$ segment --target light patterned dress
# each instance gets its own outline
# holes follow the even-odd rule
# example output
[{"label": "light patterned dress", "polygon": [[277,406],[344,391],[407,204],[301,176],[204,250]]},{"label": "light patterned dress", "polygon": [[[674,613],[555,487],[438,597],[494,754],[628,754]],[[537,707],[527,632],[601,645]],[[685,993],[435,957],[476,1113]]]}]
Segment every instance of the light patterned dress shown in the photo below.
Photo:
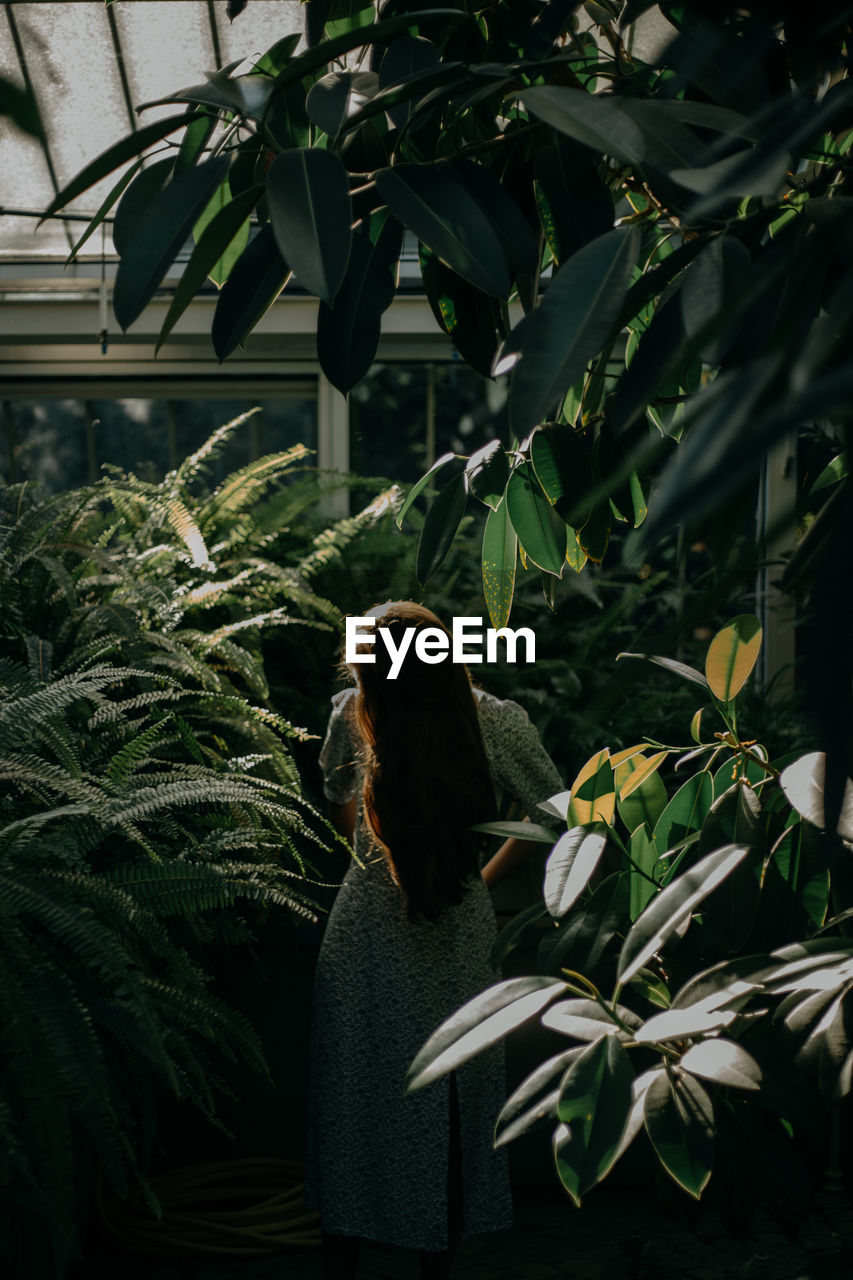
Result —
[{"label": "light patterned dress", "polygon": [[[412,1060],[430,1034],[466,1001],[499,979],[488,959],[497,928],[489,894],[482,880],[473,881],[461,903],[447,908],[436,922],[409,922],[402,895],[375,851],[359,811],[354,844],[363,865],[351,864],[330,914],[319,957],[314,992],[306,1200],[320,1209],[326,1232],[357,1236],[409,1248],[440,1250],[448,1247],[447,1194],[450,1099],[447,1076],[407,1097],[402,1096],[405,1077]],[[512,1208],[505,1153],[492,1150],[493,1125],[506,1098],[502,1045],[477,1056],[456,1071],[461,1129],[464,1236],[512,1226]],[[481,731],[497,801],[509,791],[535,822],[549,821],[536,806],[564,785],[522,706],[475,689]],[[320,757],[327,800],[342,804],[361,794],[360,737],[355,718],[356,689],[336,693]]]}]

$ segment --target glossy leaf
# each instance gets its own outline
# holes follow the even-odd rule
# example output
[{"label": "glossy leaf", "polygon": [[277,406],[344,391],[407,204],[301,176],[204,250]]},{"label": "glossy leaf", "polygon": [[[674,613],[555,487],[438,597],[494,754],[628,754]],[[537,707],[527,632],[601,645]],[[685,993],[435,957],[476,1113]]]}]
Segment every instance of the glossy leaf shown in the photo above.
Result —
[{"label": "glossy leaf", "polygon": [[557,263],[562,263],[586,244],[612,229],[614,214],[613,201],[609,190],[600,178],[588,150],[572,142],[566,141],[537,149],[535,163],[535,193],[538,212],[548,244]]},{"label": "glossy leaf", "polygon": [[137,172],[123,193],[116,208],[113,224],[113,241],[116,252],[121,256],[135,239],[142,219],[152,201],[165,189],[174,172],[174,158],[170,156],[153,162],[142,168]]},{"label": "glossy leaf", "polygon": [[613,770],[606,748],[592,756],[580,770],[571,787],[571,798],[566,819],[570,826],[588,826],[599,821],[611,826],[614,817],[616,798]]},{"label": "glossy leaf", "polygon": [[629,905],[629,877],[622,871],[607,877],[594,891],[584,912],[580,914],[580,925],[575,940],[575,952],[578,958],[576,967],[585,974],[593,973],[607,950],[624,932]]},{"label": "glossy leaf", "polygon": [[650,904],[634,924],[626,937],[620,954],[618,976],[621,983],[627,982],[664,944],[681,925],[688,920],[695,906],[712,892],[740,863],[749,851],[746,846],[726,845],[705,857],[667,886]]},{"label": "glossy leaf", "polygon": [[600,1038],[602,1034],[615,1035],[623,1041],[633,1039],[634,1032],[642,1025],[642,1020],[632,1011],[621,1005],[616,1004],[614,1011],[616,1018],[611,1018],[601,1004],[591,999],[581,998],[561,1001],[551,1004],[541,1016],[542,1025],[561,1034],[584,1041],[591,1042]]},{"label": "glossy leaf", "polygon": [[[648,770],[644,771],[644,766],[640,763],[630,775],[629,779],[619,788],[620,778],[616,779],[617,791],[617,806],[618,812],[628,831],[633,832],[645,824],[651,830],[668,802],[664,784],[656,770],[658,765],[650,765]],[[638,773],[641,779],[634,784],[634,779]],[[630,791],[625,789],[632,784]]]},{"label": "glossy leaf", "polygon": [[147,306],[188,237],[193,226],[227,171],[228,159],[217,158],[186,171],[167,185],[146,207],[143,234],[134,235],[124,249],[117,270],[113,298],[115,315],[122,329],[126,330]]},{"label": "glossy leaf", "polygon": [[[440,64],[436,47],[426,39],[405,34],[398,37],[388,47],[382,59],[379,71],[379,85],[383,90],[395,85],[409,83],[413,76],[435,68]],[[410,101],[389,106],[386,110],[396,128],[403,128],[410,118],[412,110]]]},{"label": "glossy leaf", "polygon": [[[642,760],[635,756],[624,762],[620,769],[624,771],[624,776],[617,774],[616,785],[619,790],[619,801],[626,801],[647,783],[657,776],[657,772],[668,755],[669,751],[660,751]],[[651,806],[648,813],[643,819],[653,825],[662,810],[663,806],[651,818]],[[652,795],[656,800],[660,792],[656,790]]]},{"label": "glossy leaf", "polygon": [[350,254],[352,216],[348,177],[340,158],[332,152],[316,149],[292,149],[283,152],[274,159],[267,173],[267,196],[275,238],[283,259],[295,264],[300,284],[330,305],[342,284]]},{"label": "glossy leaf", "polygon": [[630,1115],[634,1074],[627,1054],[616,1036],[606,1035],[591,1045],[571,1063],[562,1081],[557,1111],[561,1124],[554,1136],[554,1154],[560,1179],[575,1204],[580,1204],[581,1198],[609,1169]]},{"label": "glossy leaf", "polygon": [[464,514],[467,502],[467,477],[462,471],[446,483],[437,495],[428,511],[419,541],[416,560],[416,578],[422,586],[431,578],[446,556]]},{"label": "glossy leaf", "polygon": [[506,1101],[498,1117],[495,1128],[494,1147],[499,1148],[532,1129],[546,1119],[552,1120],[556,1118],[561,1081],[567,1069],[584,1051],[585,1046],[579,1045],[547,1060],[528,1076]]},{"label": "glossy leaf", "polygon": [[647,825],[643,823],[632,831],[629,844],[629,856],[639,870],[632,867],[630,873],[630,903],[629,912],[631,921],[636,920],[656,892],[654,880],[658,861],[658,850]]},{"label": "glossy leaf", "polygon": [[509,475],[509,462],[500,440],[492,440],[474,452],[467,461],[466,468],[468,473],[470,490],[483,502],[494,509],[500,504]]},{"label": "glossy leaf", "polygon": [[215,214],[202,231],[177,286],[159,334],[156,351],[158,351],[176,323],[216,265],[222,261],[223,255],[232,243],[240,240],[243,229],[248,233],[248,218],[264,192],[262,187],[251,188],[227,203]]},{"label": "glossy leaf", "polygon": [[306,98],[306,111],[312,122],[332,138],[336,136],[343,122],[376,94],[379,87],[379,77],[374,71],[330,71],[314,83]]},{"label": "glossy leaf", "polygon": [[710,774],[704,770],[690,777],[670,800],[660,816],[654,828],[655,843],[662,852],[668,851],[691,833],[700,830],[713,802],[713,786]]},{"label": "glossy leaf", "polygon": [[701,251],[685,273],[680,302],[686,335],[697,347],[702,361],[719,364],[737,336],[739,327],[734,318],[736,302],[748,282],[751,261],[749,253],[743,244],[733,236],[726,235],[713,238]]},{"label": "glossy leaf", "polygon": [[525,554],[539,568],[558,577],[562,572],[566,547],[566,535],[564,526],[553,520],[549,504],[540,487],[530,463],[525,461],[512,472],[507,486],[505,498],[508,514]]},{"label": "glossy leaf", "polygon": [[543,421],[612,335],[639,248],[639,236],[636,229],[619,229],[595,239],[565,262],[551,282],[542,301],[509,335],[496,366],[496,372],[513,367],[510,395],[510,421],[513,430],[521,436]]},{"label": "glossy leaf", "polygon": [[715,1083],[751,1091],[759,1090],[762,1082],[762,1071],[755,1059],[739,1044],[721,1037],[715,1037],[692,1046],[682,1057],[680,1064],[683,1070]]},{"label": "glossy leaf", "polygon": [[526,89],[518,95],[521,102],[534,116],[589,147],[596,153],[605,153],[624,163],[641,165],[645,152],[645,142],[641,130],[611,99],[578,89],[546,85]]},{"label": "glossy leaf", "polygon": [[535,823],[524,821],[493,821],[472,826],[471,830],[478,831],[499,836],[503,839],[514,838],[529,840],[548,845],[553,846],[555,842],[554,832],[548,828]]},{"label": "glossy leaf", "polygon": [[348,265],[343,281],[331,306],[322,301],[318,310],[317,333],[318,356],[325,375],[338,390],[346,394],[364,377],[374,360],[379,340],[382,315],[394,298],[399,257],[402,246],[402,227],[386,210],[380,210],[369,220],[369,225],[354,234]]},{"label": "glossy leaf", "polygon": [[535,275],[539,263],[539,248],[536,235],[507,188],[492,171],[470,160],[459,158],[450,162],[454,173],[494,230],[503,248],[509,266],[514,275]]},{"label": "glossy leaf", "polygon": [[485,523],[482,552],[482,573],[484,598],[489,614],[492,627],[499,629],[507,625],[511,612],[515,582],[517,551],[517,536],[509,517],[505,497],[494,509],[490,509]]},{"label": "glossy leaf", "polygon": [[622,652],[617,655],[617,660],[624,658],[635,658],[650,662],[674,673],[700,687],[704,692],[708,692],[709,686],[705,676],[698,670],[676,660],[656,655]]},{"label": "glossy leaf", "polygon": [[469,365],[485,377],[491,377],[491,371],[499,341],[498,327],[502,325],[499,301],[475,287],[443,263],[425,246],[421,244],[419,254],[424,290],[438,324],[449,336],[458,352]]},{"label": "glossy leaf", "polygon": [[733,999],[722,995],[710,997],[689,1007],[671,1007],[653,1016],[637,1031],[636,1038],[640,1043],[664,1043],[714,1033],[731,1025],[737,1017],[739,1004],[748,996]]},{"label": "glossy leaf", "polygon": [[53,198],[42,216],[42,220],[62,209],[78,196],[126,162],[134,159],[154,143],[161,140],[187,124],[189,117],[184,112],[157,121],[130,134],[101,154],[84,169]]},{"label": "glossy leaf", "polygon": [[[787,799],[799,814],[821,829],[825,827],[824,797],[825,793],[825,754],[820,751],[802,756],[783,770],[780,779],[780,785]],[[853,782],[848,780],[836,829],[844,839],[853,840]]]},{"label": "glossy leaf", "polygon": [[410,506],[428,485],[431,478],[450,461],[456,456],[453,452],[447,452],[438,458],[421,478],[411,486],[401,507],[396,517],[397,528],[401,528],[403,520]]},{"label": "glossy leaf", "polygon": [[403,163],[381,170],[376,176],[376,186],[381,197],[405,226],[451,269],[484,293],[501,298],[508,298],[511,286],[510,269],[503,243],[490,220],[451,164],[425,165]]},{"label": "glossy leaf", "polygon": [[485,1048],[501,1039],[511,1030],[539,1014],[549,1002],[566,989],[562,980],[540,976],[528,976],[503,981],[474,997],[440,1026],[419,1051],[409,1069],[406,1082],[406,1092],[411,1093],[454,1069]]},{"label": "glossy leaf", "polygon": [[219,295],[212,323],[212,338],[215,351],[220,361],[225,360],[256,326],[287,283],[291,271],[280,255],[270,224],[266,224],[249,243],[235,264]]},{"label": "glossy leaf", "polygon": [[531,438],[530,457],[538,480],[547,497],[561,518],[575,525],[589,514],[587,495],[594,484],[591,459],[579,434],[573,427],[561,424],[545,424],[537,429]]},{"label": "glossy leaf", "polygon": [[65,262],[65,266],[69,265],[76,257],[82,247],[101,224],[108,213],[140,171],[144,162],[144,157],[140,157],[127,170],[113,186],[96,213],[80,237],[75,243]]},{"label": "glossy leaf", "polygon": [[762,640],[762,630],[757,618],[750,614],[743,614],[735,618],[716,634],[710,644],[706,658],[705,673],[712,693],[721,701],[727,703],[740,692],[753,670],[759,654]]},{"label": "glossy leaf", "polygon": [[567,913],[587,886],[606,847],[607,838],[604,834],[578,826],[563,834],[554,847],[546,863],[544,886],[545,903],[551,916],[559,919]]},{"label": "glossy leaf", "polygon": [[699,1082],[689,1075],[674,1077],[662,1074],[652,1082],[645,1096],[644,1115],[647,1133],[663,1166],[678,1184],[697,1200],[710,1179],[713,1162],[715,1132],[713,1105],[708,1094]]}]

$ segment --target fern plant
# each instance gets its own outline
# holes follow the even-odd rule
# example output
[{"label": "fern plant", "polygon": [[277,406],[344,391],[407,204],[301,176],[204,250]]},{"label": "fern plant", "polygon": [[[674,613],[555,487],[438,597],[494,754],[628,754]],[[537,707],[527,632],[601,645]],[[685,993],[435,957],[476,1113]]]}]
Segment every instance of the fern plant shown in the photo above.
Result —
[{"label": "fern plant", "polygon": [[305,735],[271,699],[263,642],[284,627],[315,644],[318,628],[333,642],[339,610],[314,590],[300,563],[322,523],[312,508],[330,482],[309,472],[302,447],[260,460],[209,490],[203,469],[241,420],[227,425],[158,486],[115,471],[93,486],[47,498],[25,483],[0,491],[0,937],[0,1021],[5,1051],[0,1073],[0,1179],[5,1187],[0,1234],[14,1255],[15,1224],[36,1213],[52,1238],[58,1270],[75,1245],[80,1194],[97,1163],[119,1191],[148,1168],[158,1099],[164,1090],[213,1116],[220,1054],[265,1070],[259,1044],[244,1016],[212,997],[200,946],[250,938],[260,909],[314,914],[306,883],[314,850],[325,848],[333,833],[304,797],[292,753],[293,740]]}]

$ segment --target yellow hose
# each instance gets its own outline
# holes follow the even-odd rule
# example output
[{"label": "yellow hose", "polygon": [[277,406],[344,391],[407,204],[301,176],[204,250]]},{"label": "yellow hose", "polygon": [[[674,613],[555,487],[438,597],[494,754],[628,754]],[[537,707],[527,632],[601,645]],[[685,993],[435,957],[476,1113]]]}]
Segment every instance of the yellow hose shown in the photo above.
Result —
[{"label": "yellow hose", "polygon": [[190,1165],[150,1178],[148,1185],[161,1206],[161,1217],[155,1218],[139,1187],[125,1200],[105,1198],[101,1178],[96,1189],[100,1217],[110,1235],[124,1247],[136,1253],[163,1255],[199,1255],[240,1257],[261,1256],[293,1248],[317,1248],[321,1242],[319,1214],[304,1205],[303,1167],[299,1161],[267,1157],[260,1157]]}]

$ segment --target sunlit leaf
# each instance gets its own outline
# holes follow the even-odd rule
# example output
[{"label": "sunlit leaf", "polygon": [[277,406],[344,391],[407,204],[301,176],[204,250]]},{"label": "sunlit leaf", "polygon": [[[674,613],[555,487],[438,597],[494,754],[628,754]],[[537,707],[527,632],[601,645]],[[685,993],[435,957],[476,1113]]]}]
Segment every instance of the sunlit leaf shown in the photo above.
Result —
[{"label": "sunlit leaf", "polygon": [[292,148],[281,153],[273,161],[267,173],[267,196],[274,233],[284,261],[297,264],[299,283],[330,305],[342,283],[350,255],[352,214],[347,173],[339,157],[334,152],[307,148]]},{"label": "sunlit leaf", "polygon": [[579,1045],[547,1060],[531,1073],[506,1101],[498,1117],[495,1128],[494,1145],[497,1149],[527,1132],[546,1119],[552,1120],[556,1118],[560,1089],[560,1083],[567,1069],[584,1051],[585,1046]]},{"label": "sunlit leaf", "polygon": [[483,1049],[503,1038],[508,1032],[541,1012],[545,1005],[566,988],[561,980],[542,976],[529,976],[503,981],[474,997],[439,1027],[417,1054],[409,1069],[405,1092],[413,1092],[457,1067]]},{"label": "sunlit leaf", "polygon": [[635,658],[650,662],[674,673],[698,686],[706,692],[710,689],[707,680],[698,670],[676,660],[656,655],[622,652],[617,655],[617,660],[624,658]]},{"label": "sunlit leaf", "polygon": [[514,591],[517,554],[517,535],[509,518],[505,497],[495,508],[489,510],[484,529],[482,552],[482,574],[484,598],[493,628],[499,629],[507,625],[511,611]]},{"label": "sunlit leaf", "polygon": [[509,475],[509,462],[505,451],[500,441],[495,439],[482,446],[471,455],[466,465],[469,478],[469,487],[476,497],[495,510],[501,502]]},{"label": "sunlit leaf", "polygon": [[678,927],[688,920],[695,906],[712,892],[740,863],[749,851],[746,846],[726,845],[705,857],[671,883],[653,900],[634,924],[626,937],[620,954],[618,976],[623,985],[659,950]]},{"label": "sunlit leaf", "polygon": [[461,471],[442,487],[428,510],[419,541],[416,559],[416,574],[418,582],[423,585],[431,578],[446,556],[464,514],[467,502],[467,475]]},{"label": "sunlit leaf", "polygon": [[697,1080],[688,1075],[676,1077],[661,1074],[651,1084],[645,1096],[644,1116],[647,1133],[663,1166],[678,1184],[693,1197],[698,1199],[710,1179],[713,1162],[715,1131],[713,1105],[709,1096]]},{"label": "sunlit leaf", "polygon": [[656,891],[654,874],[658,859],[658,850],[648,827],[644,821],[632,831],[629,844],[629,854],[633,864],[630,873],[630,920],[636,920]]},{"label": "sunlit leaf", "polygon": [[565,526],[558,520],[553,519],[549,504],[540,487],[529,462],[524,462],[512,472],[506,490],[505,502],[508,514],[519,541],[529,559],[541,569],[560,577],[565,559],[566,543]]},{"label": "sunlit leaf", "polygon": [[409,490],[396,518],[397,527],[401,529],[404,516],[412,504],[429,483],[430,479],[455,456],[453,452],[446,452],[438,458],[424,474]]},{"label": "sunlit leaf", "polygon": [[757,661],[762,639],[762,629],[758,620],[754,615],[744,614],[735,618],[716,634],[710,644],[706,658],[705,673],[712,692],[720,701],[727,702],[736,696],[748,679]]},{"label": "sunlit leaf", "polygon": [[289,268],[280,255],[271,226],[267,223],[249,243],[233,267],[219,295],[212,325],[212,338],[215,351],[220,361],[226,359],[257,325],[287,283],[290,275]]},{"label": "sunlit leaf", "polygon": [[613,772],[608,750],[604,749],[591,757],[578,773],[571,787],[571,798],[566,819],[570,826],[588,826],[596,822],[612,824],[615,811],[616,796]]},{"label": "sunlit leaf", "polygon": [[610,1168],[631,1112],[634,1075],[628,1055],[616,1036],[604,1035],[571,1063],[561,1083],[558,1113],[561,1124],[554,1136],[554,1153],[560,1180],[575,1203],[579,1204],[582,1197]]},{"label": "sunlit leaf", "polygon": [[[825,789],[825,753],[815,752],[801,757],[783,770],[780,779],[780,785],[787,799],[799,814],[821,829],[825,827],[824,793]],[[848,778],[837,826],[838,833],[848,840],[853,839],[853,783]]]},{"label": "sunlit leaf", "polygon": [[617,1004],[614,1009],[615,1018],[610,1017],[603,1007],[594,1000],[580,998],[556,1002],[545,1010],[541,1018],[542,1025],[561,1034],[589,1042],[599,1039],[602,1034],[615,1035],[624,1040],[633,1039],[633,1034],[642,1024],[642,1020],[627,1007]]},{"label": "sunlit leaf", "polygon": [[692,1046],[681,1058],[682,1069],[715,1083],[752,1091],[760,1089],[762,1081],[762,1071],[755,1059],[739,1044],[721,1037],[715,1037]]},{"label": "sunlit leaf", "polygon": [[598,864],[606,846],[607,838],[605,834],[578,826],[563,834],[554,847],[546,863],[544,887],[545,902],[549,912],[555,919],[565,915],[586,887]]}]

